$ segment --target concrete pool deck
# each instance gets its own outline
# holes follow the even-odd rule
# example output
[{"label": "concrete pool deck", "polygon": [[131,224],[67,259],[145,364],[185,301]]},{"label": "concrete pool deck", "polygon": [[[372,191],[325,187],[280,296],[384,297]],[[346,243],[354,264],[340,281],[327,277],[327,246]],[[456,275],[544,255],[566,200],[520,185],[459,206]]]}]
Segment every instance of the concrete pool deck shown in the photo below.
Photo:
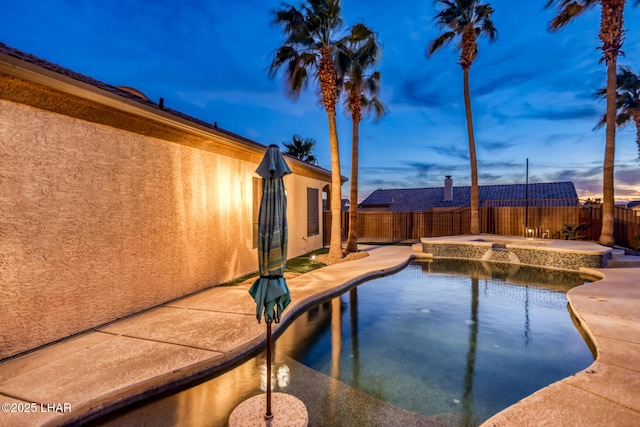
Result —
[{"label": "concrete pool deck", "polygon": [[[218,372],[255,353],[265,342],[265,327],[255,321],[255,304],[248,294],[248,285],[210,288],[115,322],[0,364],[0,403],[21,412],[0,412],[0,426],[70,425],[82,423],[104,413],[119,409],[143,398]],[[567,295],[574,313],[598,351],[597,360],[587,369],[546,387],[496,415],[483,424],[487,426],[531,426],[560,425],[585,426],[640,425],[640,331],[640,268],[589,269],[590,274],[603,276],[598,282],[572,289]],[[285,327],[296,315],[319,301],[335,296],[363,279],[401,269],[413,258],[425,255],[407,246],[361,246],[370,256],[361,259],[325,267],[288,280],[293,302],[273,332]],[[571,251],[571,241],[566,241],[566,250]]]}]

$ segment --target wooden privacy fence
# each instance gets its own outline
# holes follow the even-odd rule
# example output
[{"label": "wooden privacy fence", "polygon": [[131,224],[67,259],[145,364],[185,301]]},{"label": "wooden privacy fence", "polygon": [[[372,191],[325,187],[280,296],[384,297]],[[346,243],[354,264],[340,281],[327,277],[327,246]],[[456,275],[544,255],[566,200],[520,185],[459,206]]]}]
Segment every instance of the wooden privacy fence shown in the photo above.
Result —
[{"label": "wooden privacy fence", "polygon": [[[588,240],[598,240],[602,223],[602,205],[580,206],[574,199],[566,202],[545,200],[546,201],[532,201],[526,206],[504,206],[506,202],[496,203],[485,202],[479,212],[481,233],[503,235],[548,238],[562,238],[562,231],[566,224],[574,226],[584,223],[586,228],[580,233]],[[363,242],[417,242],[422,237],[434,237],[466,234],[470,234],[470,207],[451,210],[439,210],[435,209],[425,212],[358,211],[358,241]],[[617,244],[633,248],[634,237],[640,234],[640,217],[633,211],[616,206],[615,211],[614,233]],[[325,244],[328,244],[330,237],[329,233],[331,216],[330,212],[324,211]],[[342,238],[347,239],[349,223],[347,211],[342,213]]]},{"label": "wooden privacy fence", "polygon": [[496,201],[486,201],[480,209],[480,219],[481,233],[532,237],[561,238],[561,232],[565,224],[572,225],[580,225],[580,212],[581,208],[577,199],[542,199],[538,200]]},{"label": "wooden privacy fence", "polygon": [[416,241],[423,237],[433,237],[449,235],[468,234],[470,227],[470,209],[459,209],[454,211],[442,212],[358,212],[358,232],[359,240],[366,241]]}]

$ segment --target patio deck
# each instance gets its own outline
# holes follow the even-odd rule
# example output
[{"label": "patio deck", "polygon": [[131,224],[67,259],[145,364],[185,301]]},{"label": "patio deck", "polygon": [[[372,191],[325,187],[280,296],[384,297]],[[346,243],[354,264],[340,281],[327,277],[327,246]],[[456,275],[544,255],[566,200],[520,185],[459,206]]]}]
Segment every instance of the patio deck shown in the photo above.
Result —
[{"label": "patio deck", "polygon": [[[207,376],[228,367],[249,355],[265,343],[264,326],[255,322],[255,305],[247,293],[248,286],[211,288],[102,327],[0,364],[0,403],[35,404],[31,413],[6,412],[0,413],[0,426],[68,425],[79,424],[148,396],[188,382],[190,378]],[[485,421],[484,426],[526,425],[531,426],[558,425],[587,426],[640,425],[640,360],[636,356],[640,351],[640,268],[608,268],[588,271],[603,277],[601,281],[572,289],[568,295],[571,307],[597,349],[598,359],[588,368],[568,378],[550,385]],[[334,296],[363,279],[402,268],[414,257],[423,255],[405,246],[362,246],[371,255],[365,258],[319,269],[288,281],[293,302],[284,314],[283,320],[274,330],[285,327],[297,314],[321,300]],[[566,249],[571,250],[571,242],[566,241]],[[187,426],[188,420],[181,420]]]}]

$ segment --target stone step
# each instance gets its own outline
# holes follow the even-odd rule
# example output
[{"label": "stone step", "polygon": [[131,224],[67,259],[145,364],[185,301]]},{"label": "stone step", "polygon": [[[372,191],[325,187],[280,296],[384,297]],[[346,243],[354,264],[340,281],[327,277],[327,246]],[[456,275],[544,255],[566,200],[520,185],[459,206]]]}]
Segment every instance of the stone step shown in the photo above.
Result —
[{"label": "stone step", "polygon": [[625,251],[621,249],[612,249],[612,254],[611,252],[612,259],[615,259],[620,258],[625,256]]},{"label": "stone step", "polygon": [[416,243],[412,245],[412,249],[413,251],[422,252],[422,243]]},{"label": "stone step", "polygon": [[607,261],[607,268],[640,268],[640,256],[624,255],[623,256],[619,256],[611,259]]}]

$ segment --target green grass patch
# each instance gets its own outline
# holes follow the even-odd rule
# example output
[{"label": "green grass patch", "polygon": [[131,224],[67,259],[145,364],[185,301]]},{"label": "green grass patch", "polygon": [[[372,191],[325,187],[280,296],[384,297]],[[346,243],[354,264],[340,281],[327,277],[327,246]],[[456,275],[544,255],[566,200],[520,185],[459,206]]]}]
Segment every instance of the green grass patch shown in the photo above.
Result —
[{"label": "green grass patch", "polygon": [[[323,248],[292,259],[288,260],[286,265],[285,272],[293,272],[303,274],[326,266],[326,264],[314,261],[311,257],[315,255],[326,254],[328,253],[328,248]],[[258,277],[259,273],[257,271],[237,278],[218,286],[235,286],[249,279]]]},{"label": "green grass patch", "polygon": [[255,277],[256,278],[259,276],[259,272],[254,272],[234,279],[228,282],[222,284],[217,286],[236,286],[248,279]]},{"label": "green grass patch", "polygon": [[315,255],[326,254],[328,253],[328,248],[323,248],[304,255],[288,260],[286,266],[285,271],[298,273],[303,274],[317,269],[326,266],[325,264],[318,262],[314,261],[311,257]]}]

